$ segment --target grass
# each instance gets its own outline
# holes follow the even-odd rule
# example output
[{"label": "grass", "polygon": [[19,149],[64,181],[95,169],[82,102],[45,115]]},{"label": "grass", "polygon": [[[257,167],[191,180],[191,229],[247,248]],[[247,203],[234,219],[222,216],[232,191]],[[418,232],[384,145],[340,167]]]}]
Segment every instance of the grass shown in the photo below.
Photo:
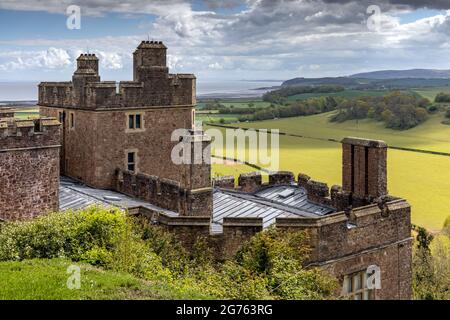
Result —
[{"label": "grass", "polygon": [[227,122],[236,122],[241,115],[237,114],[215,114],[217,113],[209,114],[202,113],[198,114],[197,112],[195,119],[197,121],[213,123],[218,123],[223,119]]},{"label": "grass", "polygon": [[[450,157],[396,150],[390,149],[388,153],[388,186],[390,194],[406,198],[412,204],[412,222],[433,231],[439,231],[449,213],[450,203]],[[349,121],[342,123],[330,123],[328,120],[330,113],[311,116],[290,118],[241,124],[242,127],[265,128],[272,128],[279,129],[284,132],[314,137],[340,139],[346,136],[355,136],[380,139],[387,141],[390,145],[446,152],[450,152],[450,126],[445,126],[440,123],[443,117],[442,113],[431,116],[425,123],[415,128],[404,131],[398,131],[387,129],[380,123],[370,120],[358,121]],[[327,182],[330,186],[334,184],[341,184],[341,147],[339,143],[314,139],[280,136],[280,169],[292,171],[296,174],[300,172],[305,173],[317,180]],[[214,173],[224,171],[225,163],[213,166]],[[247,167],[243,172],[255,171],[252,167]]]},{"label": "grass", "polygon": [[15,112],[15,117],[22,119],[34,118],[39,116],[39,109],[35,108],[27,108],[22,110],[20,109],[16,109]]},{"label": "grass", "polygon": [[[152,283],[136,278],[129,274],[103,270],[86,264],[76,263],[63,259],[35,259],[31,260],[0,262],[0,300],[91,300],[158,299],[196,299],[202,295],[180,294],[168,286],[160,283]],[[80,267],[81,289],[68,289],[67,280],[72,275],[67,273],[67,268],[74,264]]]}]

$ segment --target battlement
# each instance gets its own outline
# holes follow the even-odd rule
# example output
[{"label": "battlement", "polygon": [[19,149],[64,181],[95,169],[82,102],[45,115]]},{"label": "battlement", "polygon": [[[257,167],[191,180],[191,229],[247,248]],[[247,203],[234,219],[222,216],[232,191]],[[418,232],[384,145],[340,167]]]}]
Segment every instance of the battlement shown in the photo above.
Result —
[{"label": "battlement", "polygon": [[192,74],[170,74],[166,64],[166,46],[160,41],[142,41],[134,53],[134,69],[133,81],[123,81],[119,83],[112,81],[100,81],[98,59],[94,54],[81,54],[77,59],[77,67],[71,82],[42,82],[39,86],[39,100],[38,104],[42,106],[86,109],[111,108],[128,108],[160,106],[192,106],[196,104],[195,89],[196,77]]},{"label": "battlement", "polygon": [[167,48],[163,43],[162,41],[143,41],[139,44],[138,49],[156,48],[163,49],[167,49]]},{"label": "battlement", "polygon": [[44,118],[23,120],[11,118],[9,119],[0,119],[0,150],[14,149],[19,148],[27,148],[51,146],[60,146],[60,122],[53,118]]},{"label": "battlement", "polygon": [[155,176],[140,173],[136,174],[129,171],[117,169],[115,173],[115,189],[119,192],[126,194],[130,196],[144,200],[161,208],[176,212],[183,216],[211,216],[212,204],[212,188],[192,189],[182,188],[179,182]]},{"label": "battlement", "polygon": [[14,110],[11,108],[8,107],[4,108],[0,108],[0,122],[3,119],[10,119],[14,117]]},{"label": "battlement", "polygon": [[[299,174],[297,180],[297,185],[306,191],[308,199],[312,202],[332,207],[339,211],[347,209],[352,207],[355,208],[374,203],[389,198],[387,190],[387,145],[384,141],[350,137],[342,139],[343,156],[342,161],[342,186],[334,185],[330,189],[326,183],[313,180],[306,174]],[[261,173],[257,172],[244,173],[238,176],[238,187],[235,189],[249,193],[254,193],[266,186],[281,184],[290,184],[295,183],[293,172],[283,171],[269,173],[269,183],[262,183]],[[233,177],[227,177],[214,179],[214,186],[220,188],[231,189],[235,182]]]}]

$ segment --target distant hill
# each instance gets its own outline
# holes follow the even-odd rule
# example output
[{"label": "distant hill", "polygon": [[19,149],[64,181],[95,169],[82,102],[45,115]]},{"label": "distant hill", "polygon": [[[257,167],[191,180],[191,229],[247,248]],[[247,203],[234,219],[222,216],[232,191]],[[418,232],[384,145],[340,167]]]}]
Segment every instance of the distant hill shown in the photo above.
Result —
[{"label": "distant hill", "polygon": [[[400,89],[405,89],[425,87],[441,87],[450,86],[450,69],[448,78],[440,77],[428,78],[412,77],[407,77],[376,79],[377,76],[381,77],[383,71],[379,71],[377,75],[372,75],[371,78],[365,78],[361,76],[364,74],[358,75],[354,75],[347,77],[302,78],[294,78],[283,82],[281,86],[308,86],[331,85],[337,85],[345,87],[347,89],[370,90]],[[366,73],[366,77],[370,77],[370,75]]]},{"label": "distant hill", "polygon": [[382,80],[383,79],[416,78],[425,79],[450,79],[450,70],[423,69],[411,69],[409,70],[385,70],[354,74],[348,77],[353,78],[376,79]]},{"label": "distant hill", "polygon": [[351,86],[355,86],[359,85],[365,81],[360,82],[360,79],[356,79],[348,77],[335,77],[313,78],[306,78],[301,77],[283,81],[282,86],[294,86],[300,85],[304,86],[315,85],[323,85],[327,84],[334,85]]}]

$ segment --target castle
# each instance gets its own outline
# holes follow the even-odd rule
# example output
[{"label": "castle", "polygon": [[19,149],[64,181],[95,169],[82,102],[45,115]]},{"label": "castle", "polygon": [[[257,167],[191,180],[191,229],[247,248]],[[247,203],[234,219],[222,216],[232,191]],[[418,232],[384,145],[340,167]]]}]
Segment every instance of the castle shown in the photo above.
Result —
[{"label": "castle", "polygon": [[[0,114],[0,219],[9,220],[28,218],[51,211],[82,208],[92,204],[120,207],[135,215],[141,215],[175,233],[187,247],[192,246],[198,237],[204,237],[220,259],[232,256],[246,240],[269,226],[307,232],[312,251],[307,263],[327,270],[341,281],[342,287],[339,293],[355,299],[411,299],[411,239],[410,206],[405,200],[387,194],[387,145],[381,141],[349,137],[342,140],[342,186],[328,186],[303,174],[296,176],[290,172],[271,172],[267,183],[263,183],[260,172],[241,174],[236,182],[233,176],[211,179],[210,161],[191,161],[176,165],[171,159],[171,151],[179,142],[188,150],[203,150],[203,156],[210,158],[210,139],[201,131],[195,129],[196,79],[192,74],[170,74],[166,64],[166,48],[162,42],[143,41],[134,52],[133,81],[116,83],[100,81],[98,60],[94,54],[82,54],[77,60],[77,68],[70,82],[44,82],[39,85],[39,104],[41,120],[17,120],[7,110]],[[378,270],[380,287],[369,287],[366,281],[369,269]],[[174,129],[186,129],[185,134],[177,141],[172,141],[171,136]]]}]

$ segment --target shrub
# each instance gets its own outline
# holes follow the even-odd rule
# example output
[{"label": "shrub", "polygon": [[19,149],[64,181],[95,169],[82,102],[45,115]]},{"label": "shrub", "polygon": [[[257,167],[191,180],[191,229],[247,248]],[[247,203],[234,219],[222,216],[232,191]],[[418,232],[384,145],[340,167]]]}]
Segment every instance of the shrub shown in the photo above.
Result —
[{"label": "shrub", "polygon": [[111,250],[117,242],[118,238],[126,231],[127,219],[124,213],[118,210],[92,207],[88,209],[76,211],[68,211],[61,213],[55,213],[39,217],[33,220],[20,222],[11,222],[5,223],[0,232],[0,260],[18,260],[38,258],[45,258],[68,257],[74,260],[80,260],[86,257],[90,258],[104,256],[105,251]]},{"label": "shrub", "polygon": [[439,235],[434,238],[430,245],[429,251],[419,247],[415,247],[413,253],[413,291],[415,299],[426,300],[450,300],[450,283],[449,279],[450,269],[450,240],[448,236],[444,235]]},{"label": "shrub", "polygon": [[273,297],[281,299],[318,299],[329,298],[333,293],[337,285],[336,281],[324,272],[317,269],[304,269],[302,265],[308,257],[310,250],[307,242],[307,238],[305,232],[295,232],[285,231],[274,228],[271,228],[254,236],[238,253],[236,257],[236,262],[251,274],[255,274],[265,279],[267,283],[267,290]]}]

